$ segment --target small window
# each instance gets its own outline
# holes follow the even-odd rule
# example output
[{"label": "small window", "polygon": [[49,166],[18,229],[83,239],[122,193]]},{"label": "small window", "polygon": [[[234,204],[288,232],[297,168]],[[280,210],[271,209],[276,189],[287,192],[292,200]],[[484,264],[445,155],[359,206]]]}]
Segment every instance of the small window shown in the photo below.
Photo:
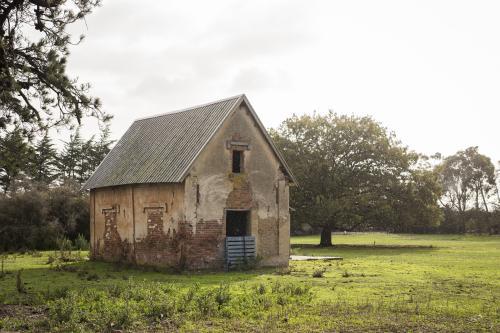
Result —
[{"label": "small window", "polygon": [[235,150],[233,150],[232,163],[232,172],[235,173],[241,173],[243,168],[242,169],[243,159],[243,151]]}]

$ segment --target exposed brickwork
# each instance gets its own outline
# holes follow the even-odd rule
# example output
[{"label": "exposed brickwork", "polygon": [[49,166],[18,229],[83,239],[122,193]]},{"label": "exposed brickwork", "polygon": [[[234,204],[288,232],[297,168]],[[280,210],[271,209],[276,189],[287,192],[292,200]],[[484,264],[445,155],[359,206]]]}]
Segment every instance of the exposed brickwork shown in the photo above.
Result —
[{"label": "exposed brickwork", "polygon": [[217,221],[211,221],[199,222],[194,233],[192,226],[188,223],[181,223],[178,230],[170,230],[165,234],[162,226],[161,211],[148,212],[148,236],[136,243],[136,257],[138,263],[153,265],[174,267],[184,269],[218,268],[223,266],[224,224]]},{"label": "exposed brickwork", "polygon": [[214,220],[212,221],[199,221],[196,227],[196,232],[194,233],[190,230],[185,233],[189,236],[187,239],[188,255],[186,259],[186,266],[191,269],[214,268],[218,268],[223,267],[224,261],[224,250],[225,228],[225,224],[220,221]]},{"label": "exposed brickwork", "polygon": [[[231,114],[192,164],[183,183],[132,184],[92,189],[92,245],[96,250],[96,258],[103,260],[126,260],[140,264],[177,267],[190,269],[223,268],[224,242],[226,231],[225,210],[247,210],[249,218],[247,232],[256,237],[257,250],[262,257],[262,265],[285,265],[288,261],[289,243],[288,186],[284,175],[289,171],[280,169],[282,165],[267,141],[248,107],[243,104]],[[120,204],[120,213],[108,215],[105,220],[102,208]],[[237,167],[233,168],[233,149],[242,151],[239,173]],[[158,170],[165,166],[158,164]],[[273,186],[279,191],[273,192]]]},{"label": "exposed brickwork", "polygon": [[167,234],[164,233],[163,228],[163,219],[164,213],[163,208],[148,208],[145,210],[147,221],[147,235],[144,239],[136,241],[136,248],[135,250],[136,262],[143,264],[166,266],[178,266],[179,260],[179,238],[175,230],[171,230],[169,229]]},{"label": "exposed brickwork", "polygon": [[230,177],[233,186],[233,190],[230,192],[226,201],[226,209],[251,209],[253,205],[251,187],[246,175],[244,174],[231,174]]},{"label": "exposed brickwork", "polygon": [[120,236],[117,230],[117,214],[115,208],[110,210],[104,210],[103,212],[105,221],[104,236],[103,238],[104,242],[104,246],[103,253],[100,253],[100,255],[103,259],[111,261],[118,261],[122,259],[123,254],[123,250],[122,241]]}]

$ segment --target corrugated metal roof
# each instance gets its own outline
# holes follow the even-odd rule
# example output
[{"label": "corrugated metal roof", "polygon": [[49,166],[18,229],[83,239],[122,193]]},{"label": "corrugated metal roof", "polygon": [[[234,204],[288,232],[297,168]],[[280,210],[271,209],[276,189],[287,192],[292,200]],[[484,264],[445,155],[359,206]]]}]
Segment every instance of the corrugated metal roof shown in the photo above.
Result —
[{"label": "corrugated metal roof", "polygon": [[109,153],[84,185],[84,189],[130,184],[147,183],[171,183],[182,182],[194,160],[220,127],[229,114],[243,101],[247,103],[262,130],[285,168],[289,172],[287,165],[270,140],[265,130],[243,94],[233,97],[191,108],[136,120]]}]

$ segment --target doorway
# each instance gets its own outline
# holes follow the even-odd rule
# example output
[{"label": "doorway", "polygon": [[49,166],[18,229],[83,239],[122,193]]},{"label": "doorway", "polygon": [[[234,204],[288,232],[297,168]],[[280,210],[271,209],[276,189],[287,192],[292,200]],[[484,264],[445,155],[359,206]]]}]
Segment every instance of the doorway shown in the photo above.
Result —
[{"label": "doorway", "polygon": [[249,211],[245,210],[226,210],[226,236],[231,237],[238,237],[245,236],[249,235]]}]

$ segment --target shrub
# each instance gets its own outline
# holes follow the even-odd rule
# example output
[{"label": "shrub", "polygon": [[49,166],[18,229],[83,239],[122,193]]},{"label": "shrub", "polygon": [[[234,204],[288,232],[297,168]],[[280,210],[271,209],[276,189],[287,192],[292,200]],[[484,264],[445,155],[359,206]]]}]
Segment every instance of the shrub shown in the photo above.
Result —
[{"label": "shrub", "polygon": [[0,251],[27,250],[45,250],[58,248],[57,239],[62,236],[72,240],[77,239],[79,234],[88,239],[89,235],[88,222],[89,218],[88,195],[84,192],[80,191],[79,187],[69,184],[64,184],[56,188],[48,188],[34,187],[25,191],[14,192],[7,196],[0,196],[0,241]]},{"label": "shrub", "polygon": [[85,250],[89,250],[89,242],[82,234],[78,234],[78,235],[74,242],[75,248],[79,251]]},{"label": "shrub", "polygon": [[60,258],[64,260],[71,257],[72,241],[65,237],[59,237],[56,242],[57,244],[58,249],[60,253]]},{"label": "shrub", "polygon": [[[231,293],[229,285],[222,284],[217,287],[200,287],[197,283],[186,290],[180,290],[171,284],[139,282],[130,280],[126,284],[110,286],[101,290],[90,288],[82,290],[47,293],[48,305],[48,325],[50,331],[60,331],[71,332],[76,331],[109,332],[115,330],[140,331],[144,328],[159,323],[164,325],[167,320],[170,326],[174,330],[185,321],[200,320],[207,320],[213,318],[229,318],[247,316],[254,318],[261,318],[271,311],[289,311],[289,307],[308,304],[312,296],[309,286],[296,283],[282,283],[278,281],[272,284],[270,291],[263,283],[242,288],[239,292]],[[261,290],[256,296],[255,290]]]}]

